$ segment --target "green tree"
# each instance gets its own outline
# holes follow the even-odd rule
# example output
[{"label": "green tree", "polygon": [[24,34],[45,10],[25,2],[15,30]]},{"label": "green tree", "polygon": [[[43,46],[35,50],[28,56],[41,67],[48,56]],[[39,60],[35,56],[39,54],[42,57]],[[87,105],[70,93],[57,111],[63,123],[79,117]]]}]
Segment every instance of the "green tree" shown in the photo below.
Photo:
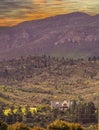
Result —
[{"label": "green tree", "polygon": [[89,102],[87,103],[82,103],[78,104],[75,111],[77,120],[78,122],[87,123],[91,123],[95,122],[96,124],[97,120],[96,115],[96,110],[95,106],[93,102]]}]

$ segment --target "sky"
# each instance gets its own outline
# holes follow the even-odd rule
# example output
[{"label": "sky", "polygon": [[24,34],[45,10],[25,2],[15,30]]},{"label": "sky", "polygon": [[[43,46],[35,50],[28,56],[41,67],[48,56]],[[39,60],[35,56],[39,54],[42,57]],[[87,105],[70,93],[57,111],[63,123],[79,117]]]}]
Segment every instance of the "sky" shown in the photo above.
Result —
[{"label": "sky", "polygon": [[73,12],[83,12],[87,13],[91,15],[94,15],[99,14],[99,0],[0,0],[0,26],[11,26],[15,25],[24,21],[28,21],[38,19],[44,18],[57,15],[60,14],[65,14]]}]

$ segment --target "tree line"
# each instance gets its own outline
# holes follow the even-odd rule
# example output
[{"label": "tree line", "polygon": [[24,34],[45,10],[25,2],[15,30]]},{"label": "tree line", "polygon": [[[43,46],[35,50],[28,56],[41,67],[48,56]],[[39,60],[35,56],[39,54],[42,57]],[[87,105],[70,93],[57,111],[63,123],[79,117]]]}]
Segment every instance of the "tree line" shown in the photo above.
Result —
[{"label": "tree line", "polygon": [[[99,57],[93,56],[94,57],[90,57],[87,59],[81,59],[83,58],[77,59],[68,58],[60,57],[62,58],[57,57],[53,57],[44,55],[41,56],[30,56],[24,57],[22,56],[19,58],[6,61],[4,61],[0,62],[0,66],[1,68],[0,73],[0,77],[2,77],[9,80],[10,79],[21,81],[26,78],[30,78],[33,77],[33,72],[34,74],[38,74],[42,73],[43,70],[45,70],[50,74],[65,75],[69,77],[70,75],[70,73],[66,73],[66,69],[65,67],[67,66],[82,65],[86,63],[86,65],[88,60],[88,64],[95,63],[98,61],[99,61]],[[93,72],[88,73],[86,69],[84,72],[84,73],[88,75],[92,78],[97,74]]]}]

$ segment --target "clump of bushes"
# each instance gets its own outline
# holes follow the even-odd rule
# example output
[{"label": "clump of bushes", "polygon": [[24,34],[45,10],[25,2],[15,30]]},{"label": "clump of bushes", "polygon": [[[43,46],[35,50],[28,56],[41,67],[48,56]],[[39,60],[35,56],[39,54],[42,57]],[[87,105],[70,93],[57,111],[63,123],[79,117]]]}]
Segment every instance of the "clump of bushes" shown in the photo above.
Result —
[{"label": "clump of bushes", "polygon": [[[85,130],[85,129],[82,125],[75,123],[70,123],[65,121],[59,120],[55,120],[55,121],[49,124],[46,129],[45,129],[41,127],[37,127],[39,126],[31,128],[26,125],[27,124],[17,122],[17,123],[10,125],[9,125],[5,123],[0,121],[0,130]],[[93,129],[96,130],[97,130],[97,128]]]},{"label": "clump of bushes", "polygon": [[52,123],[48,125],[47,129],[50,130],[84,130],[84,128],[79,124],[69,123],[61,120],[57,120]]}]

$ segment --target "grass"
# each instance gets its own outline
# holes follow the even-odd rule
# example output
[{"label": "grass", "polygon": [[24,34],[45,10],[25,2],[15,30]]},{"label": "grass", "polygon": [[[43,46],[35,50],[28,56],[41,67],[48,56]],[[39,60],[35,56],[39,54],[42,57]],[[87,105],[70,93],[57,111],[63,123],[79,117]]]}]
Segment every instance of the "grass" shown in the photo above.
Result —
[{"label": "grass", "polygon": [[10,104],[11,105],[12,104],[10,100],[9,102],[8,100],[1,97],[0,98],[0,102],[2,102],[6,104]]}]

